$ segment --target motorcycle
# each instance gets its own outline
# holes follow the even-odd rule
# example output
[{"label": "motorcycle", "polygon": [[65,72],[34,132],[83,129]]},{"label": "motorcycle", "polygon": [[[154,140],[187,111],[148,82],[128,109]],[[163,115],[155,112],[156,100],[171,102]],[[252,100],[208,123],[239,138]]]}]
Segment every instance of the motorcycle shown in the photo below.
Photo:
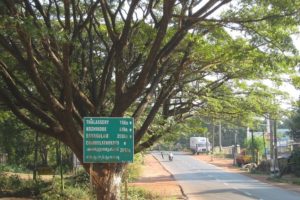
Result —
[{"label": "motorcycle", "polygon": [[171,152],[169,155],[169,161],[172,161],[173,159],[173,154]]}]

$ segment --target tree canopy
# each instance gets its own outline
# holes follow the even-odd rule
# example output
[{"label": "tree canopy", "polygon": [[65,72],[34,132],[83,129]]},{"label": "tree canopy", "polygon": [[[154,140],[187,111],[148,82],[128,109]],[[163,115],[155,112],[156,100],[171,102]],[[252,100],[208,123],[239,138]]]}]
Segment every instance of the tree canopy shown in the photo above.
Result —
[{"label": "tree canopy", "polygon": [[[78,0],[2,0],[0,4],[0,75],[0,102],[8,108],[25,124],[31,128],[61,141],[70,147],[82,162],[82,145],[83,140],[82,119],[86,116],[132,116],[135,120],[135,150],[140,151],[150,146],[169,131],[156,133],[155,126],[151,126],[156,119],[162,125],[166,119],[181,120],[199,108],[206,112],[213,106],[214,112],[227,113],[235,106],[244,102],[249,110],[266,113],[266,103],[257,99],[259,92],[268,103],[268,95],[262,92],[263,85],[249,84],[251,80],[270,79],[280,82],[279,74],[292,72],[297,61],[294,57],[297,53],[290,36],[298,31],[300,1],[296,0],[212,0],[208,1],[186,0],[134,0],[130,1]],[[117,165],[103,165],[110,168]],[[106,194],[107,190],[102,189],[102,194]],[[86,170],[90,166],[85,164]]]},{"label": "tree canopy", "polygon": [[288,127],[290,130],[290,132],[293,137],[295,141],[299,141],[300,139],[300,126],[299,122],[300,118],[300,102],[299,99],[295,107],[295,110],[294,110],[286,121],[286,123]]}]

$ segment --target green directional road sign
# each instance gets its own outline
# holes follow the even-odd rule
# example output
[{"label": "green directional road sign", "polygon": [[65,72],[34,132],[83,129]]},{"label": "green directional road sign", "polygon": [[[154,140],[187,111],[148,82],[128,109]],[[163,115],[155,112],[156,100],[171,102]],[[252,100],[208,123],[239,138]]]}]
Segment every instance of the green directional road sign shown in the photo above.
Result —
[{"label": "green directional road sign", "polygon": [[83,156],[84,156],[83,161],[85,163],[114,163],[129,162],[133,162],[134,146],[134,126],[132,118],[106,117],[85,117],[83,126],[84,138],[83,151],[84,149]]}]

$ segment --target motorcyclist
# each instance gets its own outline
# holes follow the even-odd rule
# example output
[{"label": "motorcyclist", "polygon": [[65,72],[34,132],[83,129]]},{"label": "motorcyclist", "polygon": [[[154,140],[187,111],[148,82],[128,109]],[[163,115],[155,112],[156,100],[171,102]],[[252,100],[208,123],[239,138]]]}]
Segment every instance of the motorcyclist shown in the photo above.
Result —
[{"label": "motorcyclist", "polygon": [[173,152],[169,153],[169,161],[172,161],[173,159],[173,153],[171,153]]}]

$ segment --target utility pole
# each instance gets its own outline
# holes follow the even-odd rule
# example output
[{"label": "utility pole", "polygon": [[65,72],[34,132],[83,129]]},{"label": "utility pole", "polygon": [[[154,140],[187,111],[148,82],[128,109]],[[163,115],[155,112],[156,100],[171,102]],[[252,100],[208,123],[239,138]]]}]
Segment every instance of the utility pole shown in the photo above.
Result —
[{"label": "utility pole", "polygon": [[277,126],[276,119],[274,119],[274,146],[273,144],[274,148],[274,168],[273,172],[274,170],[274,174],[276,177],[279,176],[279,171],[278,156],[277,140]]},{"label": "utility pole", "polygon": [[36,183],[37,179],[37,167],[38,151],[38,142],[39,134],[40,133],[36,132],[35,140],[34,149],[34,166],[33,175],[33,179]]},{"label": "utility pole", "polygon": [[63,192],[64,188],[64,184],[63,173],[62,158],[62,154],[61,143],[62,142],[58,141],[59,151],[59,158],[60,172],[61,186],[61,192]]},{"label": "utility pole", "polygon": [[263,128],[263,139],[264,153],[264,159],[266,159],[267,155],[266,148],[265,135],[265,131]]},{"label": "utility pole", "polygon": [[213,161],[214,157],[214,141],[215,129],[214,122],[212,119],[212,148],[211,157],[211,161]]},{"label": "utility pole", "polygon": [[221,124],[221,120],[219,123],[219,144],[220,152],[222,152],[222,135]]},{"label": "utility pole", "polygon": [[251,146],[252,160],[253,164],[255,162],[255,158],[254,145],[254,135],[253,131],[254,133],[253,129],[249,130],[251,131]]},{"label": "utility pole", "polygon": [[270,168],[271,176],[273,176],[274,170],[274,144],[273,129],[273,124],[270,118],[270,117],[266,120],[268,120],[268,123],[270,131],[270,156],[271,164]]},{"label": "utility pole", "polygon": [[235,130],[234,135],[234,144],[233,153],[233,157],[234,161],[233,159],[233,165],[236,166],[237,162],[236,164],[237,152],[237,130]]},{"label": "utility pole", "polygon": [[209,153],[208,144],[208,135],[206,131],[205,133],[206,147],[206,153],[208,154]]}]

